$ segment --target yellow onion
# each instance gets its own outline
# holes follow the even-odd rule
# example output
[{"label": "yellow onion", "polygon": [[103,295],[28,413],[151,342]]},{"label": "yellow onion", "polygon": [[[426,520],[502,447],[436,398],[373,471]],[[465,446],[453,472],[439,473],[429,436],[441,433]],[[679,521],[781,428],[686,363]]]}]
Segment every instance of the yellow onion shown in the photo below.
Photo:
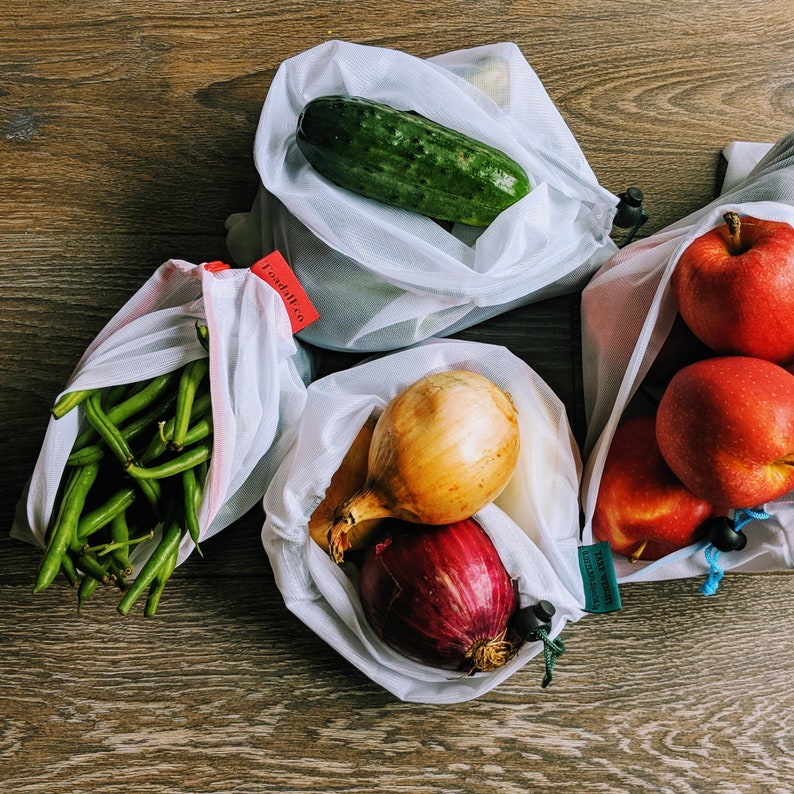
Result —
[{"label": "yellow onion", "polygon": [[509,396],[486,377],[463,369],[428,375],[411,384],[390,401],[377,421],[370,446],[366,480],[360,489],[336,511],[330,537],[330,554],[335,561],[341,562],[349,545],[350,530],[361,522],[388,517],[425,525],[449,524],[468,518],[495,499],[506,487],[517,464],[519,449],[519,433],[516,410]]},{"label": "yellow onion", "polygon": [[[327,551],[329,547],[329,536],[332,529],[335,510],[361,488],[366,480],[369,449],[376,421],[375,417],[370,417],[360,430],[330,481],[323,498],[310,517],[308,527],[312,539]],[[348,535],[351,550],[362,548],[371,531],[381,523],[381,519],[374,519],[370,521],[362,521]]]}]

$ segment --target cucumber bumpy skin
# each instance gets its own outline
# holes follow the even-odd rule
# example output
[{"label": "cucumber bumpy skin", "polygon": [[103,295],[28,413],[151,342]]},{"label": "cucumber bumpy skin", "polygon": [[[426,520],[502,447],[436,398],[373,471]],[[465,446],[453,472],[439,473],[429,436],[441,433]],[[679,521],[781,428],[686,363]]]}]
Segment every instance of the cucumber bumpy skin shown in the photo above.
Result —
[{"label": "cucumber bumpy skin", "polygon": [[425,215],[436,220],[456,222],[473,226],[487,226],[504,210],[530,192],[529,178],[522,167],[504,153],[488,145],[412,112],[398,110],[388,105],[356,96],[336,95],[318,97],[305,104],[298,121],[296,139],[299,149],[317,172],[336,185],[368,198]]}]

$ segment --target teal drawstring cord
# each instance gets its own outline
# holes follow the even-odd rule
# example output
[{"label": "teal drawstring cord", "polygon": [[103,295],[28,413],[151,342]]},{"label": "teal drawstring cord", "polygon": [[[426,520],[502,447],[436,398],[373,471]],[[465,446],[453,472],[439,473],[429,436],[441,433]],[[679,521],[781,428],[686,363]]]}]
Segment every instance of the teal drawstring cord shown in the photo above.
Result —
[{"label": "teal drawstring cord", "polygon": [[710,569],[708,577],[701,587],[702,594],[706,596],[714,595],[717,591],[720,582],[723,577],[724,573],[718,562],[721,551],[711,544],[704,549],[704,555]]},{"label": "teal drawstring cord", "polygon": [[[718,561],[721,551],[711,544],[704,549],[704,555],[710,569],[709,574],[701,589],[702,595],[709,596],[716,593],[724,573]],[[747,508],[735,512],[733,520],[733,530],[738,533],[748,523],[754,520],[764,520],[772,517],[767,511]]]}]

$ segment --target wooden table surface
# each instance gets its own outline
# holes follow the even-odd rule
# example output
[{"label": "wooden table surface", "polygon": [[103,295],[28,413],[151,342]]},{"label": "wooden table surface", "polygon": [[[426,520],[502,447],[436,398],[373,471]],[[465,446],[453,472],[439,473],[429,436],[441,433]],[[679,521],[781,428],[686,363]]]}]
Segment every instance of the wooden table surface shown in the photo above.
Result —
[{"label": "wooden table surface", "polygon": [[[251,152],[256,124],[271,79],[282,60],[331,38],[398,48],[421,57],[506,39],[519,45],[581,145],[602,185],[616,193],[633,184],[644,189],[651,218],[641,232],[646,236],[705,204],[718,190],[722,147],[734,140],[773,141],[794,127],[794,16],[791,0],[753,0],[729,8],[715,0],[514,2],[373,4],[254,0],[189,2],[5,0],[0,22],[0,510],[0,787],[3,792],[511,792],[566,790],[596,792],[791,792],[794,773],[794,577],[785,574],[727,575],[717,595],[707,599],[690,580],[623,587],[623,610],[582,620],[564,630],[568,652],[558,663],[552,685],[543,691],[539,659],[480,699],[450,707],[400,703],[361,674],[285,609],[261,546],[259,508],[206,544],[204,559],[192,558],[175,571],[156,618],[115,614],[115,593],[99,592],[80,615],[65,583],[31,595],[40,550],[8,537],[15,505],[41,445],[49,406],[90,340],[158,265],[172,256],[194,262],[226,258],[224,219],[250,207],[258,185]],[[565,401],[578,435],[583,431],[578,361],[578,299],[575,294],[509,313],[459,336],[505,344],[540,372]],[[325,368],[342,366],[346,357],[329,356]]]}]

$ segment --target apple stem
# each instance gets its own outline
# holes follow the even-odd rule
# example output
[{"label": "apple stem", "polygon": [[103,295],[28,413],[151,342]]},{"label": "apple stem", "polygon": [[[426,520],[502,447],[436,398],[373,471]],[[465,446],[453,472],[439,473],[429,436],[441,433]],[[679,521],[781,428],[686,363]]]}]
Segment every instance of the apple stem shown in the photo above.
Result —
[{"label": "apple stem", "polygon": [[647,545],[647,539],[641,543],[629,557],[629,562],[633,564],[639,560]]},{"label": "apple stem", "polygon": [[731,252],[734,256],[742,253],[741,242],[741,222],[739,214],[733,211],[729,211],[723,215],[723,219],[728,226],[730,238]]}]

